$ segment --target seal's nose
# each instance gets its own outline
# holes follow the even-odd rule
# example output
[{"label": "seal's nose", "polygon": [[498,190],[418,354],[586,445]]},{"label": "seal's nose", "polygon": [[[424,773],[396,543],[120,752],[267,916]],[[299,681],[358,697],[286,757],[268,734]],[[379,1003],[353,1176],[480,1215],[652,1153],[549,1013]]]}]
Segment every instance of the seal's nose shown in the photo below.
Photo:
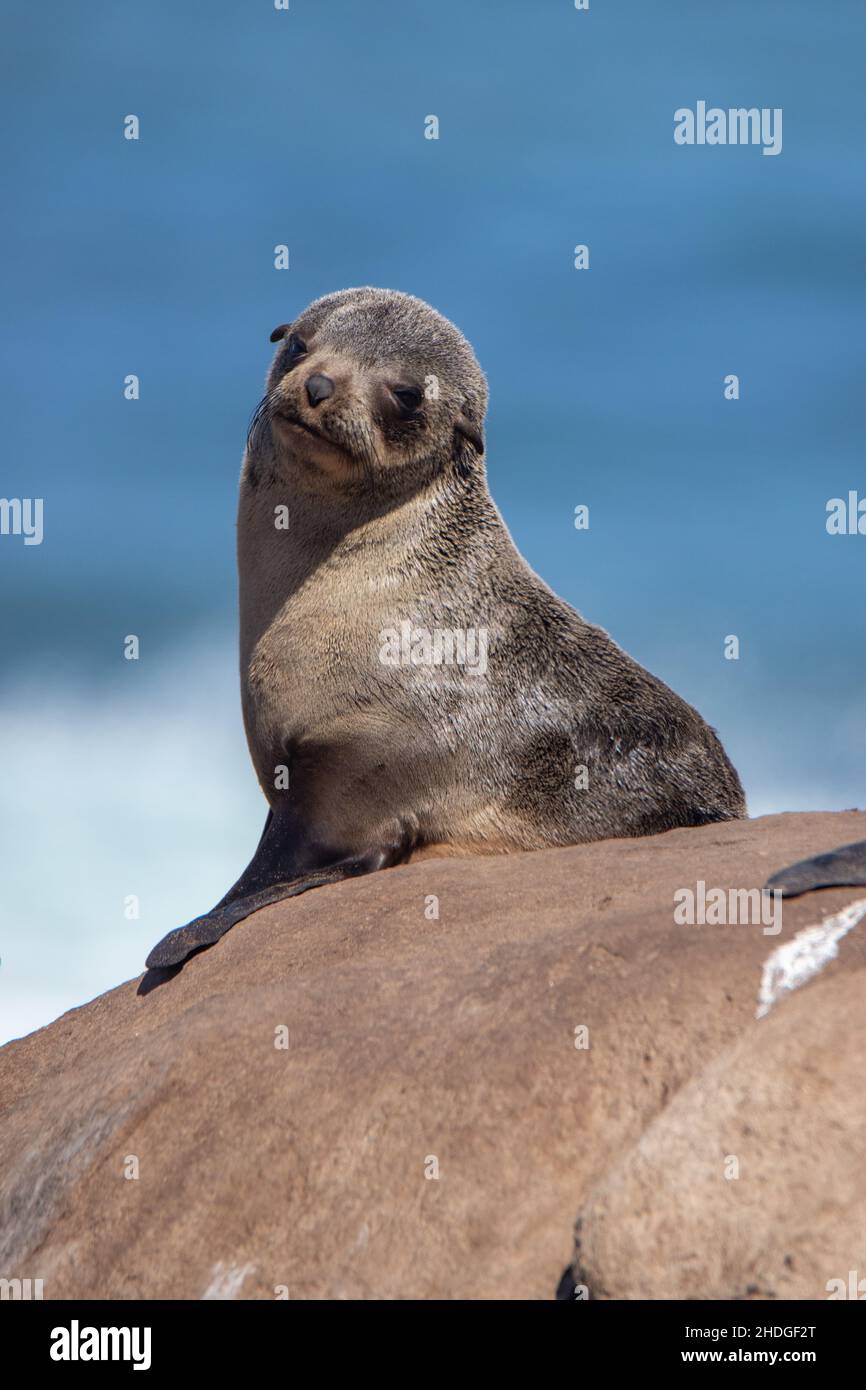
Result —
[{"label": "seal's nose", "polygon": [[309,377],[306,383],[306,391],[310,405],[314,407],[333,394],[335,387],[332,379],[322,373],[315,373]]}]

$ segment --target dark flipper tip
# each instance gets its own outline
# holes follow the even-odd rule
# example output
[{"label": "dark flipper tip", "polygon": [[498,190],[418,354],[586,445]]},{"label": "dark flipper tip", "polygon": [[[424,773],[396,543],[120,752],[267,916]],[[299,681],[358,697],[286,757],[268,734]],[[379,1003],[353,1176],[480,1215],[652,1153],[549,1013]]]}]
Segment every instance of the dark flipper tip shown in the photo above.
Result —
[{"label": "dark flipper tip", "polygon": [[773,874],[768,880],[766,886],[768,890],[780,890],[784,896],[793,897],[816,889],[833,887],[866,885],[866,839],[795,863]]},{"label": "dark flipper tip", "polygon": [[184,926],[174,929],[158,942],[148,955],[145,964],[148,970],[169,968],[180,965],[192,954],[201,948],[214,944],[232,924],[223,925],[212,915],[197,918]]}]

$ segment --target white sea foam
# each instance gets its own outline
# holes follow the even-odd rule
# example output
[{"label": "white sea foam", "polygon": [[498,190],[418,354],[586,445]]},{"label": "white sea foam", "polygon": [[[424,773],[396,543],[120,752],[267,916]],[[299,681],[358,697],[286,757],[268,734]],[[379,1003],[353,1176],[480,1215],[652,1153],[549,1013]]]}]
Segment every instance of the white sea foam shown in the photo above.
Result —
[{"label": "white sea foam", "polygon": [[[165,659],[118,660],[118,673],[99,687],[37,683],[6,688],[0,696],[0,718],[5,735],[0,800],[0,837],[4,863],[0,910],[0,1042],[22,1035],[141,971],[147,950],[168,930],[211,906],[233,881],[253,853],[267,809],[251,770],[241,723],[234,637],[229,632],[203,634]],[[124,902],[130,894],[140,898],[140,918],[127,921]]]}]

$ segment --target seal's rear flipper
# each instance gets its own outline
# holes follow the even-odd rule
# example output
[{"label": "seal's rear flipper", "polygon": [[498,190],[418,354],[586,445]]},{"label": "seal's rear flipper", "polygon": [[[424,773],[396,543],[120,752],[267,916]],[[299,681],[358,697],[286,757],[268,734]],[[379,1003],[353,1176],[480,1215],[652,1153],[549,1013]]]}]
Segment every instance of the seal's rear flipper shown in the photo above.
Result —
[{"label": "seal's rear flipper", "polygon": [[796,896],[812,890],[829,887],[866,885],[866,839],[796,863],[773,874],[768,880],[766,886],[768,890],[779,890],[785,896]]}]

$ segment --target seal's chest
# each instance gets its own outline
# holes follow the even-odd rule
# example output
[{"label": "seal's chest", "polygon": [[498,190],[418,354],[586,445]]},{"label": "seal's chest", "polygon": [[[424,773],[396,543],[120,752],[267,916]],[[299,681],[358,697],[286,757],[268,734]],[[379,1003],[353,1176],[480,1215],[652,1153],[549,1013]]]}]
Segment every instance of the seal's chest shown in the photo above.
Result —
[{"label": "seal's chest", "polygon": [[271,729],[277,723],[294,736],[321,734],[349,713],[376,702],[380,698],[385,670],[381,661],[382,635],[387,616],[378,602],[360,595],[329,593],[320,585],[314,591],[297,593],[287,602],[256,644],[247,673],[248,695],[256,712],[258,727]]}]

